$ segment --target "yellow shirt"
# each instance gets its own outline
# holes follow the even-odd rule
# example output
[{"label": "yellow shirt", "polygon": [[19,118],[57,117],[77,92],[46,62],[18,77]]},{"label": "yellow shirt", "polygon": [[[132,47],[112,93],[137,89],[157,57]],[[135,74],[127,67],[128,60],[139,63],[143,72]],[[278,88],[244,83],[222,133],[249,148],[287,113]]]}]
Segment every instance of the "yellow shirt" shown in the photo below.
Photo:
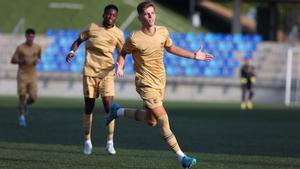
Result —
[{"label": "yellow shirt", "polygon": [[15,53],[13,54],[13,58],[18,60],[21,61],[25,61],[25,64],[23,64],[19,65],[18,70],[18,76],[27,77],[32,77],[36,76],[35,64],[34,63],[36,60],[41,58],[41,47],[38,45],[34,43],[30,46],[28,45],[24,42],[23,44],[19,45],[16,49]]},{"label": "yellow shirt", "polygon": [[115,26],[108,29],[102,26],[95,23],[91,23],[87,28],[87,29],[82,32],[79,37],[82,40],[86,40],[86,55],[85,62],[83,70],[83,74],[87,76],[96,77],[103,77],[109,73],[114,73],[113,68],[114,70],[114,62],[113,53],[116,48],[119,52],[122,48],[124,43],[124,37],[123,33],[120,29]]},{"label": "yellow shirt", "polygon": [[165,70],[163,59],[164,55],[164,48],[172,46],[172,41],[168,31],[165,27],[161,26],[156,26],[154,35],[148,35],[141,31],[134,32],[126,41],[123,50],[126,53],[132,53],[133,58],[134,62],[135,78],[137,88],[138,87],[150,87],[156,89],[160,89],[165,88],[166,75]]}]

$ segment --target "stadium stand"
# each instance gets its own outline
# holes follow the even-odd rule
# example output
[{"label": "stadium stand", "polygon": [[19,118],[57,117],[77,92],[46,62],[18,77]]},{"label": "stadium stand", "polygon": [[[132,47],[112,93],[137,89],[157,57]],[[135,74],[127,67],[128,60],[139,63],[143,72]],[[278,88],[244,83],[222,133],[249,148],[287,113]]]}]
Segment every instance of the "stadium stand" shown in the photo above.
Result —
[{"label": "stadium stand", "polygon": [[[205,34],[199,33],[189,33],[185,34],[181,33],[171,33],[173,43],[187,49],[194,51],[198,48],[200,44],[202,45],[204,50],[214,55],[215,59],[210,62],[201,62],[175,57],[171,54],[166,52],[164,60],[166,65],[166,69],[168,76],[175,77],[194,77],[198,76],[207,77],[233,77],[235,71],[239,66],[239,60],[233,56],[235,53],[239,53],[239,57],[245,58],[249,57],[252,58],[252,54],[257,49],[257,44],[261,42],[262,38],[258,35],[251,36],[238,34],[234,35],[226,34],[217,34],[209,33]],[[42,61],[38,66],[38,70],[41,72],[68,72],[77,73],[81,72],[84,61],[84,45],[81,46],[75,54],[79,57],[75,57],[73,61],[74,64],[65,64],[65,55],[69,52],[69,48],[73,41],[77,38],[79,31],[75,30],[53,30],[49,29],[45,35],[54,39],[48,48],[44,52]],[[124,69],[126,74],[133,74],[133,70],[132,66],[128,66]],[[128,65],[131,65],[133,61],[131,57],[126,57]],[[126,36],[128,36],[129,32],[126,32]]]}]

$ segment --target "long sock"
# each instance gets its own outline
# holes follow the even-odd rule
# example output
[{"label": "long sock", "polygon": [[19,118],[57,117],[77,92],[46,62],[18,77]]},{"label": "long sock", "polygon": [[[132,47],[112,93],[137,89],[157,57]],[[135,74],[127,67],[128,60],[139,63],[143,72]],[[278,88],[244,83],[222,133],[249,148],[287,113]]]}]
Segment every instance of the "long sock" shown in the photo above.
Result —
[{"label": "long sock", "polygon": [[128,108],[124,109],[124,116],[137,121],[141,121],[142,122],[147,123],[146,111],[141,109],[133,109]]},{"label": "long sock", "polygon": [[107,141],[112,141],[113,140],[114,132],[115,124],[115,120],[111,121],[111,122],[107,127]]},{"label": "long sock", "polygon": [[182,160],[185,155],[181,150],[180,150],[176,152],[176,154],[178,161],[182,161]]},{"label": "long sock", "polygon": [[246,91],[244,90],[242,90],[242,102],[245,102],[246,98]]},{"label": "long sock", "polygon": [[91,133],[92,123],[92,119],[93,115],[91,114],[84,114],[84,132],[85,140],[91,140]]},{"label": "long sock", "polygon": [[[158,120],[158,122],[161,128],[161,132],[163,136],[164,139],[167,143],[173,152],[174,151],[176,153],[178,152],[180,154],[180,158],[181,157],[182,153],[180,152],[182,152],[175,136],[171,130],[170,127],[168,117],[167,115],[163,115],[165,116],[161,116]],[[182,160],[181,159],[181,158],[178,159]]]},{"label": "long sock", "polygon": [[19,112],[19,116],[24,115],[24,109],[25,107],[23,102],[21,103],[20,101],[18,106]]},{"label": "long sock", "polygon": [[254,92],[250,91],[249,94],[249,100],[252,100],[253,95],[254,97]]}]

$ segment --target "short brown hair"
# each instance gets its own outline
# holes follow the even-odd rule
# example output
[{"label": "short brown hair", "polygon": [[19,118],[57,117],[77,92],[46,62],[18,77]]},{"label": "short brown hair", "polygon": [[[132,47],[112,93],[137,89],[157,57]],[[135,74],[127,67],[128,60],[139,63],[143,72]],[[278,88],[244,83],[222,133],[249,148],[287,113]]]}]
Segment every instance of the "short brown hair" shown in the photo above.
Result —
[{"label": "short brown hair", "polygon": [[146,8],[151,7],[155,8],[153,3],[151,2],[153,1],[148,0],[147,1],[141,2],[137,7],[137,11],[139,15],[143,14],[145,9],[148,9]]}]

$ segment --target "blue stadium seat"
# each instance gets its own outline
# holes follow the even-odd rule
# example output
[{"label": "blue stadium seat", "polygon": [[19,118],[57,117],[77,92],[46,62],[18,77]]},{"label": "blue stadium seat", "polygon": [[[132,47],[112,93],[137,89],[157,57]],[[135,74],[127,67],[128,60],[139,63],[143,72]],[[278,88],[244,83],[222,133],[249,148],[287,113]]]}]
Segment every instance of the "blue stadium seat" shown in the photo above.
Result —
[{"label": "blue stadium seat", "polygon": [[[170,76],[188,76],[195,77],[193,76],[222,77],[232,77],[234,70],[238,68],[239,62],[233,57],[233,53],[236,51],[243,53],[242,58],[253,58],[253,53],[256,49],[258,43],[262,42],[262,37],[259,35],[226,34],[216,33],[206,33],[206,34],[190,32],[191,33],[177,33],[171,32],[170,35],[174,45],[193,51],[197,51],[201,44],[203,48],[203,52],[207,52],[212,54],[216,57],[212,61],[208,62],[204,61],[195,61],[174,56],[174,55],[167,52],[164,53],[165,57],[164,58],[167,74]],[[78,37],[80,30],[58,30],[48,29],[46,35],[54,38],[54,42],[47,48],[43,54],[42,62],[37,66],[38,71],[44,71],[49,72],[53,71],[64,72],[81,72],[84,63],[85,55],[85,46],[83,43],[76,52],[76,55],[71,64],[65,64],[65,57],[68,52],[70,47],[74,40]],[[133,74],[133,59],[129,54],[126,58],[126,62],[125,73],[128,74]],[[129,36],[131,32],[124,32],[125,37]],[[116,59],[118,53],[114,53],[114,58]]]}]

